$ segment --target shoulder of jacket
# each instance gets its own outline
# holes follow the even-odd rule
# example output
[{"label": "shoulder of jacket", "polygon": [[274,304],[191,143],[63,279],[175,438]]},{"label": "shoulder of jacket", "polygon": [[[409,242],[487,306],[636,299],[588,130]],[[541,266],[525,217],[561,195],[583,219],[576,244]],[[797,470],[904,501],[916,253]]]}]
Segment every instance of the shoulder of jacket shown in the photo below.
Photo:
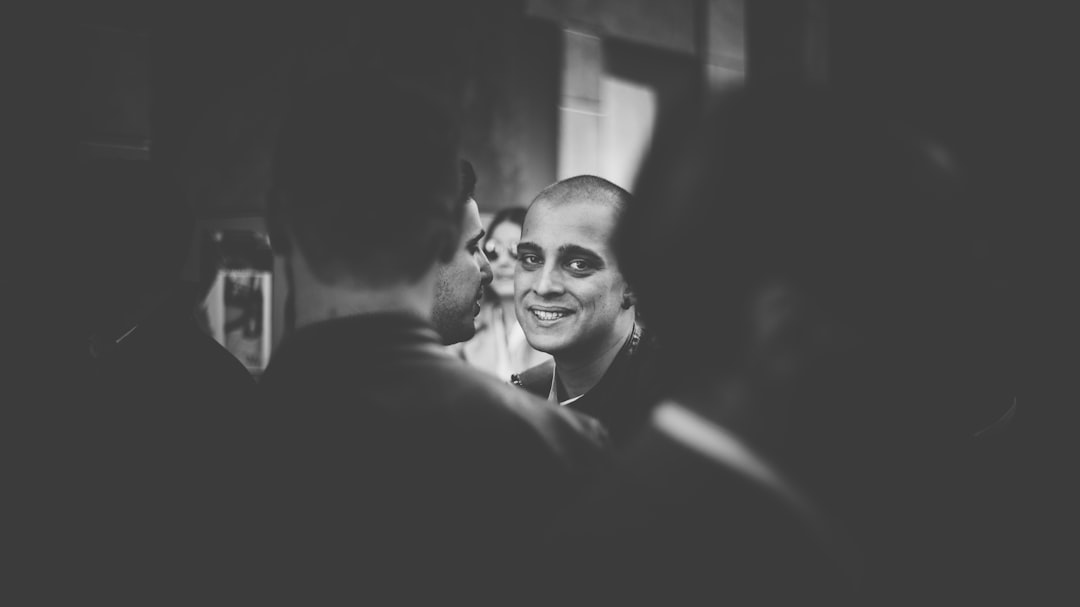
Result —
[{"label": "shoulder of jacket", "polygon": [[554,361],[550,359],[526,370],[511,376],[511,383],[532,393],[542,397],[547,397],[550,390],[551,383],[554,372]]}]

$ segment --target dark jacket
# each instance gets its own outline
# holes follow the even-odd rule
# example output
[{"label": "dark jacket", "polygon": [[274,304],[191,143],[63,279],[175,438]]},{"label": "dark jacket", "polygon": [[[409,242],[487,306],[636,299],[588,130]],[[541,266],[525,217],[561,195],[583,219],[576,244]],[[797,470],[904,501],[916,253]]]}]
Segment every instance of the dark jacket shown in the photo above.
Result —
[{"label": "dark jacket", "polygon": [[195,292],[179,289],[118,340],[98,340],[99,347],[86,349],[86,381],[67,423],[57,426],[64,433],[73,494],[57,501],[78,510],[58,524],[74,526],[66,535],[63,553],[80,563],[70,585],[84,590],[84,596],[127,602],[193,601],[221,583],[220,573],[232,564],[236,540],[232,535],[240,507],[236,484],[240,454],[244,452],[244,430],[252,418],[256,384],[249,372],[235,357],[199,329],[194,316]]},{"label": "dark jacket", "polygon": [[[610,434],[613,445],[623,445],[646,424],[651,410],[662,393],[662,389],[657,357],[657,346],[652,336],[639,325],[635,325],[631,335],[597,385],[579,398],[563,407],[589,416],[599,421]],[[511,377],[511,383],[547,400],[551,390],[555,368],[554,361],[548,361]]]},{"label": "dark jacket", "polygon": [[653,421],[617,453],[615,463],[554,526],[545,548],[566,574],[551,600],[568,605],[849,605],[855,581],[850,549],[807,499],[735,435],[686,407],[667,400],[654,409]]},{"label": "dark jacket", "polygon": [[270,542],[265,551],[272,558],[254,585],[271,591],[271,599],[291,596],[308,602],[320,597],[398,602],[457,599],[475,601],[518,583],[545,523],[579,490],[601,453],[595,425],[474,370],[444,352],[433,329],[418,318],[402,314],[374,314],[319,322],[286,338],[259,384],[265,399],[263,466]]}]

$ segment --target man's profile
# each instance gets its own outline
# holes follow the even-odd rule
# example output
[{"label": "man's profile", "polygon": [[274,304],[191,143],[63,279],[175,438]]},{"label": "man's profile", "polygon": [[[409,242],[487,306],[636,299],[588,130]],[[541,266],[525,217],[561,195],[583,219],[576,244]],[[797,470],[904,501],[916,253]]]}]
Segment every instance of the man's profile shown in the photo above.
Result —
[{"label": "man's profile", "polygon": [[483,296],[484,287],[492,282],[492,270],[489,262],[479,246],[485,234],[480,220],[478,206],[474,198],[476,175],[470,162],[462,160],[462,188],[463,224],[458,246],[450,260],[439,265],[436,279],[434,308],[432,312],[432,321],[446,345],[454,344],[470,340],[476,333],[475,319],[480,311],[480,301]]}]

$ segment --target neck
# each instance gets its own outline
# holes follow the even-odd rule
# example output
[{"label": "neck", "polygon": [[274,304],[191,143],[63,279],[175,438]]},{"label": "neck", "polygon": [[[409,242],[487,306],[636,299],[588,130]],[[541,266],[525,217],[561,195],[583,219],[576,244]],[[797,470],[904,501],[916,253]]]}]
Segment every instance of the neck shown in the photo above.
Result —
[{"label": "neck", "polygon": [[355,278],[343,280],[330,285],[320,282],[311,271],[310,267],[301,255],[295,255],[288,260],[292,266],[293,283],[291,287],[294,297],[297,328],[335,318],[387,312],[410,313],[429,321],[434,303],[434,271],[429,271],[414,283],[402,282],[384,285],[374,285]]},{"label": "neck", "polygon": [[634,315],[632,309],[622,316],[616,324],[616,329],[606,341],[591,355],[583,357],[568,356],[564,354],[554,354],[558,379],[565,391],[568,398],[573,398],[586,393],[598,384],[621,350],[633,330],[634,324]]}]

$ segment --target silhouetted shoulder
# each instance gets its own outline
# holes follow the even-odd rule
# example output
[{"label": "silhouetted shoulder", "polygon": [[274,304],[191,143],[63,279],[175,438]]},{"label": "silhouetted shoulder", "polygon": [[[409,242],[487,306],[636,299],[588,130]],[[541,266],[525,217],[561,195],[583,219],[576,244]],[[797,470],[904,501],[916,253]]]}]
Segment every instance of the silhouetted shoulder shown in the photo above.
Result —
[{"label": "silhouetted shoulder", "polygon": [[[440,364],[447,375],[447,385],[453,385],[453,407],[475,408],[477,414],[507,416],[526,422],[550,446],[568,463],[576,464],[585,463],[594,458],[598,451],[606,448],[608,441],[606,431],[598,421],[586,415],[561,407],[556,406],[534,395],[531,391],[521,390],[482,373],[457,360],[447,356]],[[550,361],[536,368],[548,368],[547,382],[549,387],[553,365]]]}]

